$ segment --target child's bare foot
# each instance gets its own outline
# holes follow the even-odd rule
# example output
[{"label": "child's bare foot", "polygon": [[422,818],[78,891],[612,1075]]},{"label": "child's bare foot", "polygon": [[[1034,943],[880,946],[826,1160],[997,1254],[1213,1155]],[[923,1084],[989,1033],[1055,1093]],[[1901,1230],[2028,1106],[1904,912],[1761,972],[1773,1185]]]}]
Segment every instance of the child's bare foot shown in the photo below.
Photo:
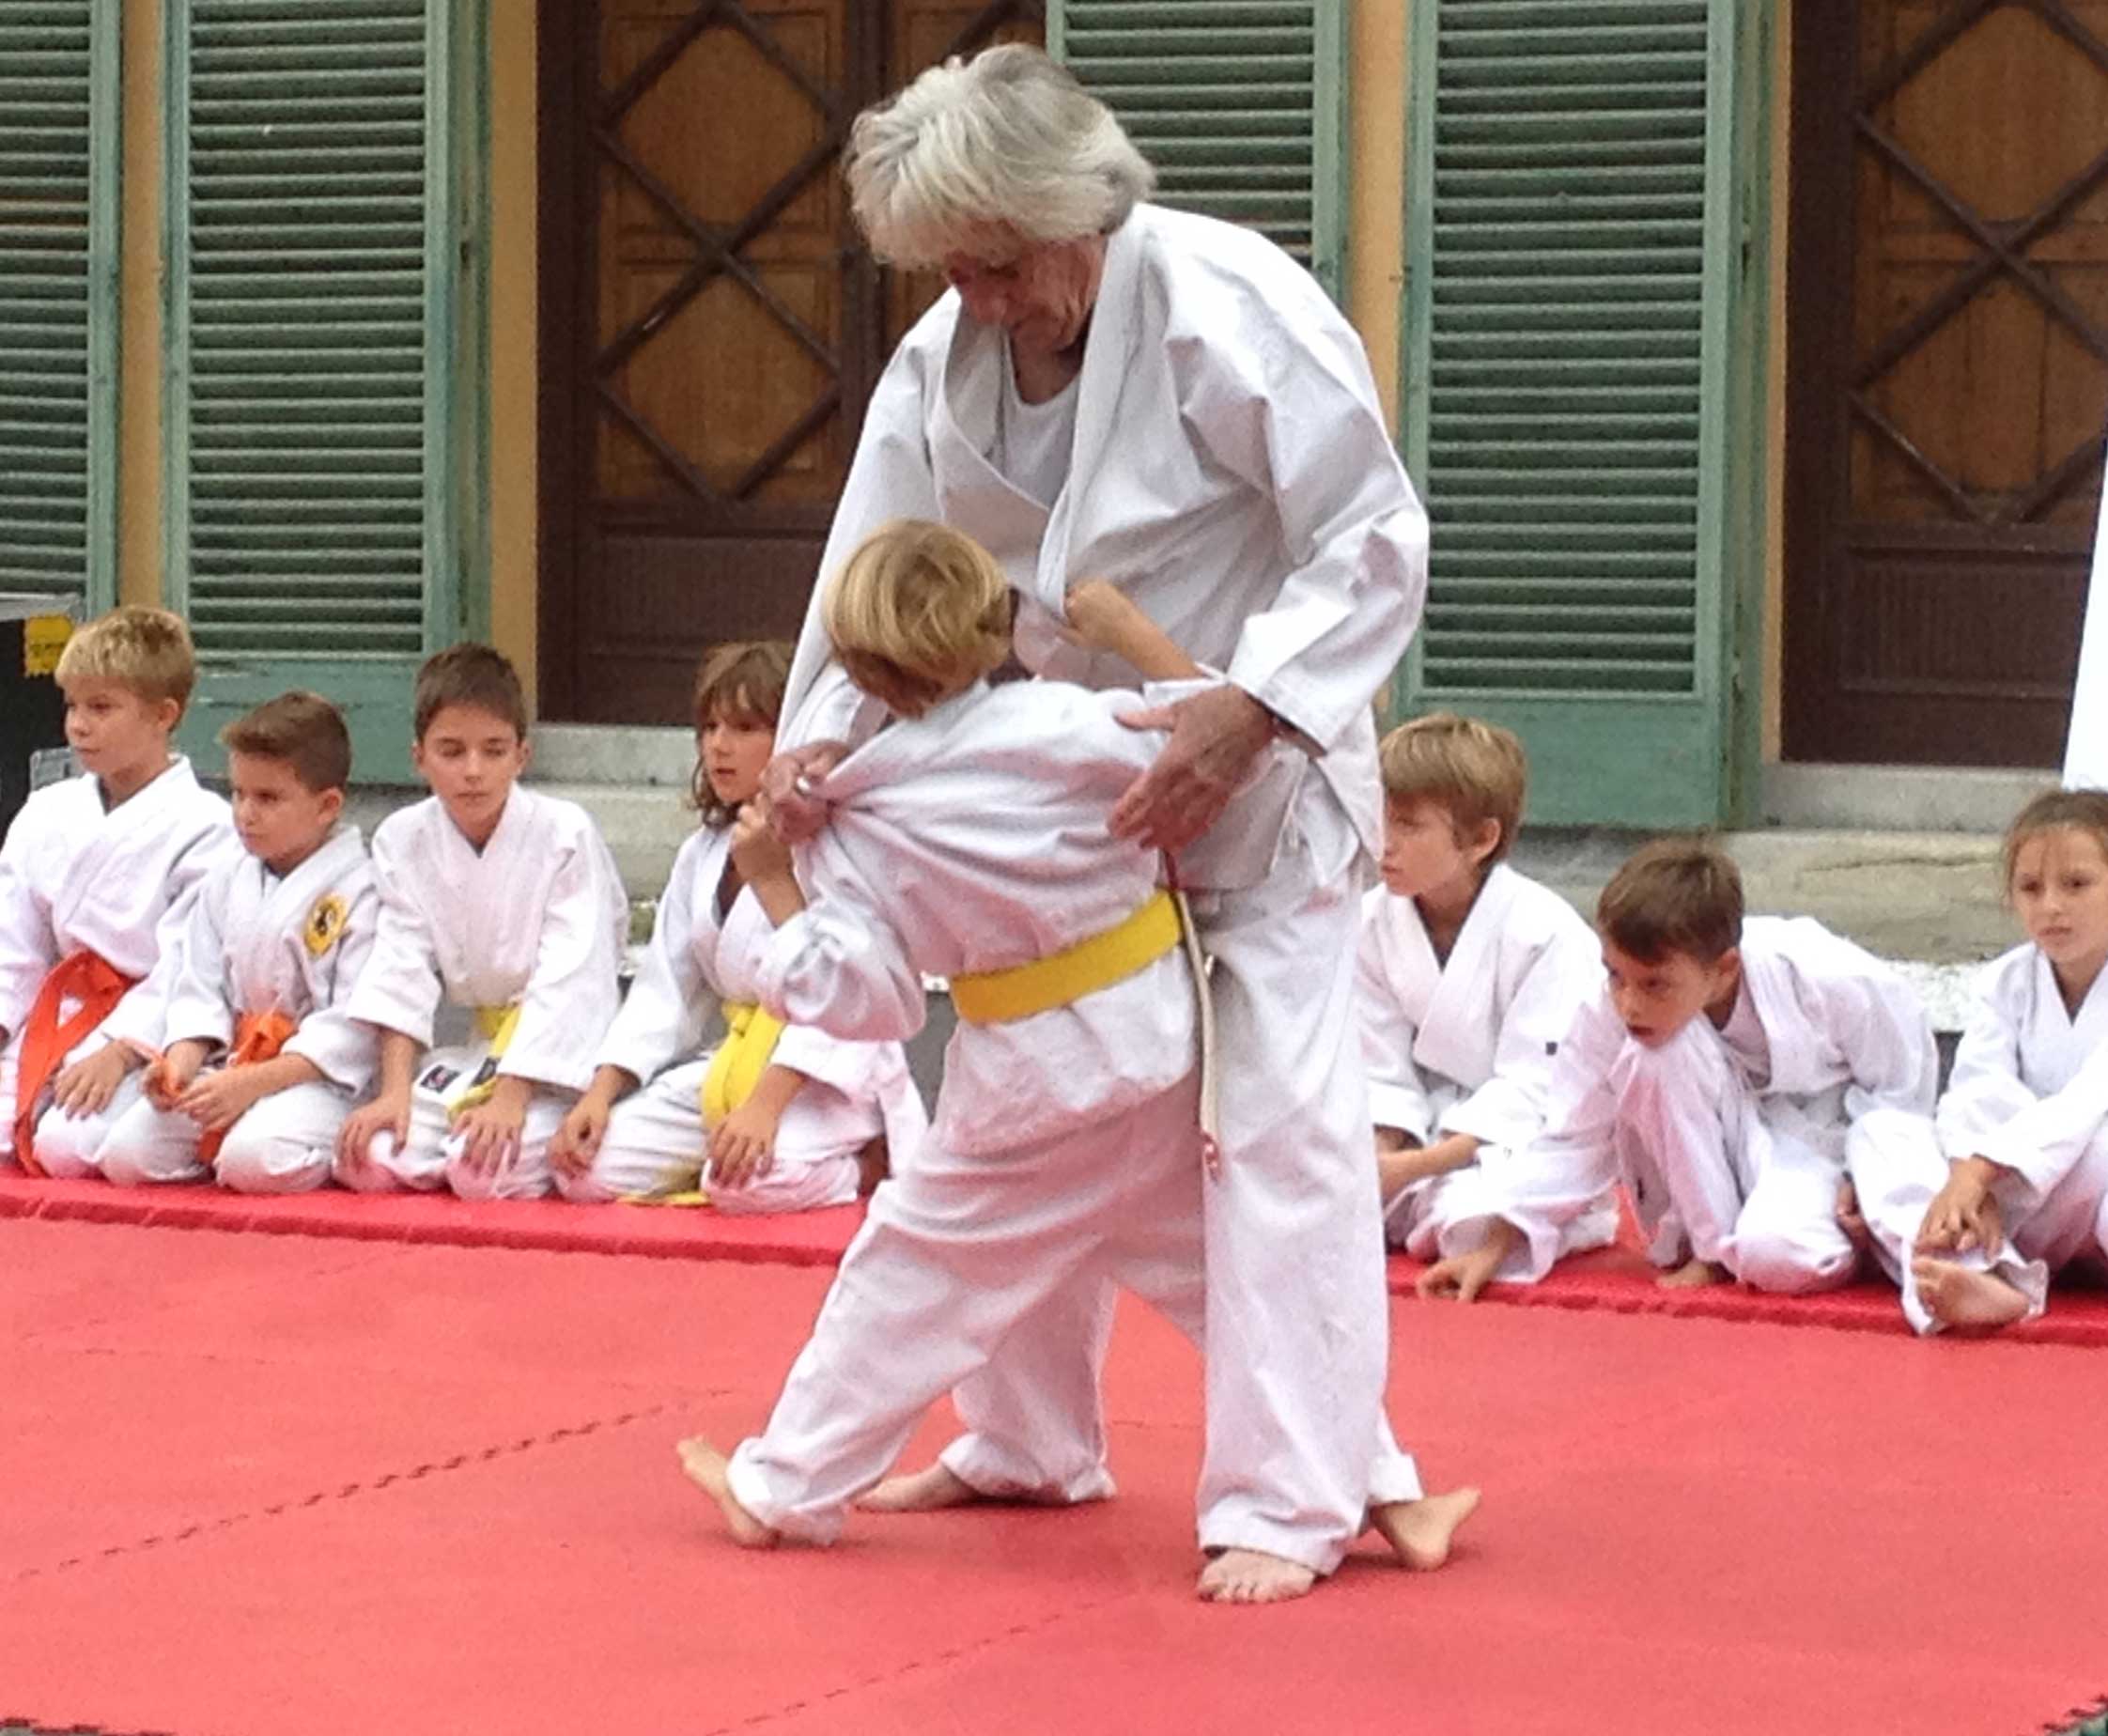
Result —
[{"label": "child's bare foot", "polygon": [[1871,1233],[1860,1207],[1855,1184],[1848,1177],[1839,1182],[1835,1207],[1835,1218],[1839,1228],[1861,1256],[1870,1254],[1873,1245]]},{"label": "child's bare foot", "polygon": [[1992,1331],[2022,1320],[2028,1311],[2028,1300],[2020,1291],[1997,1275],[1930,1257],[1914,1259],[1912,1269],[1919,1295],[1930,1313],[1945,1325],[1961,1331]]},{"label": "child's bare foot", "polygon": [[988,1498],[952,1471],[939,1461],[917,1472],[886,1478],[853,1503],[860,1510],[885,1512],[911,1512],[929,1511],[982,1503]]},{"label": "child's bare foot", "polygon": [[747,1548],[772,1548],[780,1540],[780,1534],[751,1513],[738,1501],[729,1487],[726,1457],[701,1436],[681,1440],[675,1449],[685,1474],[717,1502],[723,1514],[729,1533],[736,1543]]},{"label": "child's bare foot", "polygon": [[1664,1288],[1696,1288],[1731,1282],[1731,1276],[1724,1266],[1694,1257],[1682,1265],[1657,1275],[1657,1285]]},{"label": "child's bare foot", "polygon": [[1211,1560],[1199,1577],[1197,1591],[1203,1601],[1241,1604],[1261,1604],[1293,1600],[1308,1593],[1316,1582],[1313,1571],[1279,1557],[1254,1550],[1230,1548]]},{"label": "child's bare foot", "polygon": [[1477,1487],[1465,1487],[1408,1501],[1401,1501],[1373,1506],[1369,1511],[1369,1523],[1390,1546],[1403,1565],[1414,1571],[1432,1572],[1441,1567],[1449,1558],[1455,1534],[1477,1508],[1482,1496]]}]

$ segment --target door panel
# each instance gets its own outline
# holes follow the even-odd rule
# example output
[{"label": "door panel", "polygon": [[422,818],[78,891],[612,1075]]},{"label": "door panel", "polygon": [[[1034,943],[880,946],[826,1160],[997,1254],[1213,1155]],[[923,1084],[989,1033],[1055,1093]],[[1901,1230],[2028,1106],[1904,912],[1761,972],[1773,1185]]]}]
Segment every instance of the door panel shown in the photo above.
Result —
[{"label": "door panel", "polygon": [[930,62],[998,39],[1040,39],[1039,6],[931,0],[601,0],[590,6],[543,0],[542,713],[603,721],[685,721],[691,671],[704,649],[725,639],[794,634],[802,619],[830,511],[851,458],[863,406],[892,343],[941,286],[881,272],[856,238],[838,162],[853,116]]},{"label": "door panel", "polygon": [[2108,418],[2108,0],[2003,4],[1971,0],[1805,0],[1797,11],[1788,472],[1785,750],[1790,759],[2049,766],[2058,758],[2069,708]]}]

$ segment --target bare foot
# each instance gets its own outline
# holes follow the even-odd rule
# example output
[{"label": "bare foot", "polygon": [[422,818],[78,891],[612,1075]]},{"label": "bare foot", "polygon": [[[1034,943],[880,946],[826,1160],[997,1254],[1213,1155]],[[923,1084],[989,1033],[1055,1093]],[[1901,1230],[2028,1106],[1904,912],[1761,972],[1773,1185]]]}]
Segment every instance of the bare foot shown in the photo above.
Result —
[{"label": "bare foot", "polygon": [[1293,1600],[1308,1593],[1316,1582],[1313,1571],[1282,1558],[1248,1549],[1229,1549],[1210,1561],[1199,1578],[1197,1589],[1201,1600],[1218,1603],[1261,1604]]},{"label": "bare foot", "polygon": [[728,1485],[726,1457],[701,1436],[681,1440],[675,1449],[685,1474],[715,1500],[722,1511],[731,1539],[744,1548],[772,1548],[780,1540],[780,1534],[752,1514],[738,1501]]},{"label": "bare foot", "polygon": [[1694,1258],[1679,1267],[1660,1273],[1656,1277],[1657,1286],[1664,1288],[1696,1288],[1731,1282],[1731,1276],[1723,1265]]},{"label": "bare foot", "polygon": [[1469,1486],[1412,1500],[1372,1506],[1369,1511],[1369,1523],[1389,1544],[1403,1565],[1414,1571],[1432,1572],[1441,1567],[1449,1558],[1455,1534],[1480,1503],[1480,1490]]},{"label": "bare foot", "polygon": [[881,1512],[922,1512],[982,1503],[988,1498],[953,1473],[939,1461],[918,1472],[886,1478],[853,1503],[860,1510]]},{"label": "bare foot", "polygon": [[1861,1257],[1871,1254],[1873,1245],[1872,1236],[1860,1207],[1854,1183],[1848,1177],[1839,1182],[1835,1209],[1835,1220]]},{"label": "bare foot", "polygon": [[1992,1331],[2012,1324],[2026,1316],[2029,1301],[2020,1291],[1997,1275],[1930,1257],[1914,1258],[1912,1269],[1919,1295],[1930,1314],[1948,1327],[1965,1331]]}]

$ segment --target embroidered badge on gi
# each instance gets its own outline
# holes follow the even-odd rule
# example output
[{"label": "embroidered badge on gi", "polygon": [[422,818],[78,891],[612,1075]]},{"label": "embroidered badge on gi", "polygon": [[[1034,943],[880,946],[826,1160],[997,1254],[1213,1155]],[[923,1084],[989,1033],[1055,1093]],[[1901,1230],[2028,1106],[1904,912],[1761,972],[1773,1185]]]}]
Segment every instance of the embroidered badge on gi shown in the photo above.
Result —
[{"label": "embroidered badge on gi", "polygon": [[337,943],[344,930],[348,917],[348,904],[342,896],[333,892],[323,895],[312,907],[303,930],[304,943],[312,957],[319,958]]}]

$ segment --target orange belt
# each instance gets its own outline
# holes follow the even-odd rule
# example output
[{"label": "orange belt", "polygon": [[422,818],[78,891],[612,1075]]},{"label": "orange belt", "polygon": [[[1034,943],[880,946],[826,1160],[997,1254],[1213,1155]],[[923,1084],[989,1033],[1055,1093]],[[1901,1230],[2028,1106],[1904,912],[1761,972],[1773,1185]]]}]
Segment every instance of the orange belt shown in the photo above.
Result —
[{"label": "orange belt", "polygon": [[[277,1009],[259,1014],[244,1013],[238,1020],[234,1039],[223,1064],[228,1068],[257,1063],[275,1059],[299,1027],[297,1022]],[[199,1161],[209,1164],[214,1161],[229,1127],[223,1127],[202,1134],[197,1146]]]},{"label": "orange belt", "polygon": [[[106,1018],[134,982],[93,952],[83,951],[64,958],[44,979],[23,1031],[18,1071],[14,1137],[16,1160],[28,1174],[43,1175],[32,1150],[39,1099],[65,1057]],[[60,1009],[69,998],[79,1003],[71,1015],[61,1020]]]}]

